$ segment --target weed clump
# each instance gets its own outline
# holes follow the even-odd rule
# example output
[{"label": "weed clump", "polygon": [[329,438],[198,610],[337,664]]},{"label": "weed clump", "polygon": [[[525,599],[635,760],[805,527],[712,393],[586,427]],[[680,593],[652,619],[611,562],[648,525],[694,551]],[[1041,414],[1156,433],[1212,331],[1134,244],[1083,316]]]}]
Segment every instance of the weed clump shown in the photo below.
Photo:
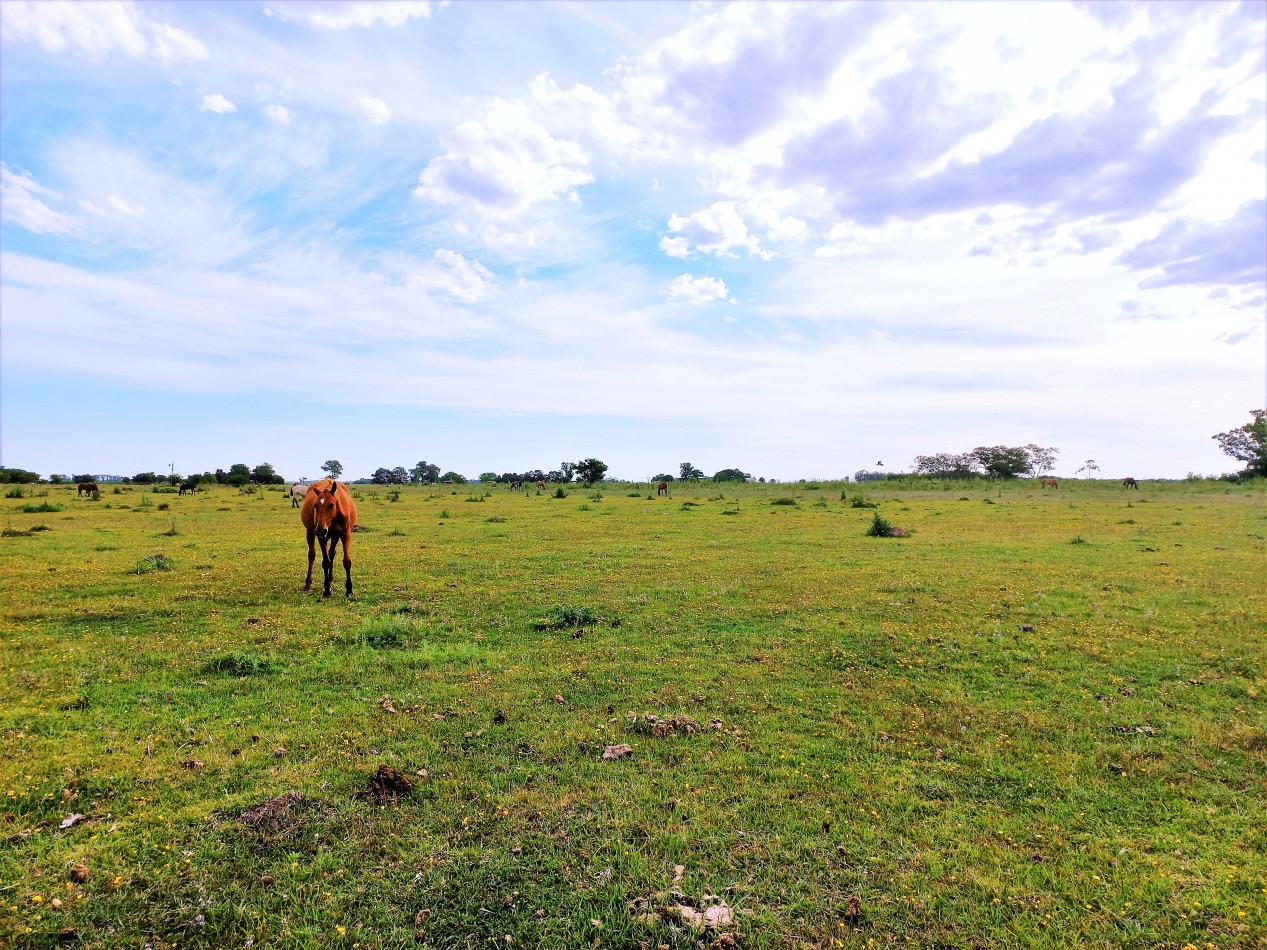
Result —
[{"label": "weed clump", "polygon": [[65,510],[65,506],[58,503],[51,503],[45,502],[38,504],[25,503],[21,509],[23,513],[45,513],[60,512]]},{"label": "weed clump", "polygon": [[770,506],[795,506],[797,503],[795,499],[790,497],[781,497],[775,499],[770,502]]},{"label": "weed clump", "polygon": [[560,486],[555,488],[555,490],[551,497],[557,499],[563,499],[568,497],[568,493],[564,491],[562,487]]},{"label": "weed clump", "polygon": [[549,609],[544,618],[534,624],[534,629],[543,630],[554,630],[578,627],[599,622],[599,616],[596,611],[585,605],[559,605]]},{"label": "weed clump", "polygon": [[417,624],[411,620],[398,615],[369,618],[357,630],[339,637],[339,643],[363,646],[373,649],[393,649],[406,647],[410,639],[417,631]]},{"label": "weed clump", "polygon": [[277,664],[271,658],[254,654],[235,651],[215,657],[204,664],[202,670],[207,673],[225,673],[236,676],[263,675],[277,671]]},{"label": "weed clump", "polygon": [[169,571],[173,569],[174,565],[174,561],[161,553],[157,553],[137,562],[136,566],[133,573],[140,575],[158,571]]},{"label": "weed clump", "polygon": [[1074,536],[1069,543],[1072,545],[1082,545],[1090,543],[1079,534]]},{"label": "weed clump", "polygon": [[860,495],[857,495],[852,498],[850,505],[851,508],[860,509],[874,509],[878,507],[876,503],[869,502],[865,500],[864,496]]},{"label": "weed clump", "polygon": [[24,492],[20,487],[15,486],[8,488],[5,498],[18,499],[24,497]]},{"label": "weed clump", "polygon": [[877,537],[905,537],[909,535],[908,530],[892,525],[887,519],[883,518],[877,509],[873,514],[873,520],[866,532],[866,536]]}]

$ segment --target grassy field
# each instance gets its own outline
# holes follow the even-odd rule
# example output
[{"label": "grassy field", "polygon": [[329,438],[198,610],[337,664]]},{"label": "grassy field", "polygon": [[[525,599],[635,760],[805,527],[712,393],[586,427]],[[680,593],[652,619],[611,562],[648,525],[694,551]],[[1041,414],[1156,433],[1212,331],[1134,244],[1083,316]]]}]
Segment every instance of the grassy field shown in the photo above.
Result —
[{"label": "grassy field", "polygon": [[[1267,584],[1267,492],[1211,483],[1118,485],[1067,482],[1045,493],[1031,483],[924,490],[878,485],[689,486],[657,499],[647,485],[568,486],[567,493],[359,487],[353,600],[300,592],[306,559],[302,528],[284,493],[221,488],[185,498],[129,486],[91,502],[57,486],[5,501],[0,574],[0,945],[144,947],[868,947],[1267,947]],[[399,803],[375,804],[366,783],[385,764],[414,783]],[[861,493],[908,538],[870,538]],[[624,742],[633,753],[606,762],[604,747]]]}]

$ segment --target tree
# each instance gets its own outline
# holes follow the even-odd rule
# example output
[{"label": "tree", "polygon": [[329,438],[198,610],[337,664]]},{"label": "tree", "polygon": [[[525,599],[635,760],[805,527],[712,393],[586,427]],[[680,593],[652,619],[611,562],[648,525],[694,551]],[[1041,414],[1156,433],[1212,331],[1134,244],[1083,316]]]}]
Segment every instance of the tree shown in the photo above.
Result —
[{"label": "tree", "polygon": [[1088,459],[1083,466],[1074,473],[1077,474],[1085,472],[1087,479],[1090,479],[1095,472],[1099,471],[1099,467],[1094,459]]},{"label": "tree", "polygon": [[142,472],[133,476],[133,482],[137,484],[153,484],[158,480],[155,472]]},{"label": "tree", "polygon": [[390,484],[392,471],[384,467],[380,467],[374,471],[371,477],[371,483],[382,485]]},{"label": "tree", "polygon": [[1014,478],[1028,471],[1030,466],[1030,457],[1026,449],[1019,447],[995,446],[990,447],[980,446],[971,451],[970,455],[981,467],[987,476],[992,478],[1007,479]]},{"label": "tree", "polygon": [[684,480],[700,479],[704,477],[703,471],[697,468],[692,463],[684,462],[679,465],[679,479]]},{"label": "tree", "polygon": [[716,472],[712,479],[716,482],[745,481],[752,476],[748,473],[743,472],[740,468],[729,468]]},{"label": "tree", "polygon": [[967,478],[977,474],[975,470],[977,462],[972,453],[951,454],[947,453],[939,453],[934,455],[916,457],[914,473],[918,475],[924,475],[943,478]]},{"label": "tree", "polygon": [[1267,409],[1251,410],[1252,419],[1246,425],[1212,436],[1219,444],[1222,451],[1229,456],[1246,463],[1246,474],[1267,476]]},{"label": "tree", "polygon": [[656,482],[672,482],[676,479],[674,475],[661,473],[652,477],[651,481]]},{"label": "tree", "polygon": [[251,478],[251,471],[245,463],[235,463],[230,468],[224,480],[225,484],[239,487],[247,484]]},{"label": "tree", "polygon": [[450,471],[443,474],[440,480],[444,483],[461,484],[466,484],[467,480],[464,476],[452,471]]},{"label": "tree", "polygon": [[321,470],[327,472],[331,479],[338,479],[343,471],[343,464],[337,460],[332,459],[327,461],[320,466]]},{"label": "tree", "polygon": [[565,461],[560,463],[560,469],[561,477],[559,481],[564,483],[568,483],[572,482],[576,472],[576,467],[575,463]]},{"label": "tree", "polygon": [[558,484],[566,482],[562,470],[553,470],[546,473],[545,480],[546,482]]},{"label": "tree", "polygon": [[258,484],[281,484],[285,481],[275,470],[270,463],[261,463],[251,470],[250,475],[250,480]]},{"label": "tree", "polygon": [[480,482],[486,484],[496,482],[498,479],[496,472],[486,472],[480,474],[479,478]]},{"label": "tree", "polygon": [[34,472],[29,471],[16,468],[0,468],[0,482],[15,484],[31,484],[39,481],[39,474]]},{"label": "tree", "polygon": [[393,484],[404,484],[410,480],[410,474],[403,466],[397,466],[392,469],[391,476],[391,480]]},{"label": "tree", "polygon": [[1055,447],[1041,447],[1036,444],[1032,443],[1024,447],[1030,457],[1030,463],[1029,472],[1033,477],[1040,478],[1053,468],[1055,463],[1055,456],[1059,454],[1059,449]]},{"label": "tree", "polygon": [[602,480],[608,468],[607,464],[595,458],[587,458],[576,463],[575,476],[589,486]]},{"label": "tree", "polygon": [[441,470],[438,465],[424,461],[418,461],[409,473],[409,480],[415,484],[433,484],[439,480]]},{"label": "tree", "polygon": [[74,474],[70,476],[70,480],[77,483],[91,482],[95,481],[94,475],[88,474]]}]

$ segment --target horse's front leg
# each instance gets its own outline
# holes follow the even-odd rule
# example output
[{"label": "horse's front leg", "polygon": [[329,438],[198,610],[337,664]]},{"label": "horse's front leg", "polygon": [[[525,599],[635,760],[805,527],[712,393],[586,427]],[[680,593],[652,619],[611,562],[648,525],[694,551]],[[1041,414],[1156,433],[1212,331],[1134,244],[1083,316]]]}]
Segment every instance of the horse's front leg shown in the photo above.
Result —
[{"label": "horse's front leg", "polygon": [[313,565],[315,557],[315,532],[311,529],[307,529],[308,558],[308,565],[307,574],[303,590],[307,591],[311,589],[312,575]]},{"label": "horse's front leg", "polygon": [[324,582],[323,597],[329,597],[331,593],[334,548],[336,543],[334,538],[320,540],[322,559]]},{"label": "horse's front leg", "polygon": [[343,564],[345,569],[346,581],[345,595],[349,597],[353,595],[352,572],[352,561],[349,551],[351,529],[348,529],[343,536]]}]

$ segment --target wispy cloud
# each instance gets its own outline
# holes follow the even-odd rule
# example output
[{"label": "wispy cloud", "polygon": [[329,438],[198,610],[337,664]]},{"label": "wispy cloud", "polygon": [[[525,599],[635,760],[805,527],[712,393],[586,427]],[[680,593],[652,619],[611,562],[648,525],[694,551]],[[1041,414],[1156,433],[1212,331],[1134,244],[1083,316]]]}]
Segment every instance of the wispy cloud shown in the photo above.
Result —
[{"label": "wispy cloud", "polygon": [[75,52],[97,60],[113,53],[136,58],[152,58],[164,64],[205,59],[208,55],[207,47],[199,39],[155,17],[129,0],[87,3],[43,2],[36,0],[6,0],[0,7],[0,26],[4,41],[33,43],[52,53]]}]

